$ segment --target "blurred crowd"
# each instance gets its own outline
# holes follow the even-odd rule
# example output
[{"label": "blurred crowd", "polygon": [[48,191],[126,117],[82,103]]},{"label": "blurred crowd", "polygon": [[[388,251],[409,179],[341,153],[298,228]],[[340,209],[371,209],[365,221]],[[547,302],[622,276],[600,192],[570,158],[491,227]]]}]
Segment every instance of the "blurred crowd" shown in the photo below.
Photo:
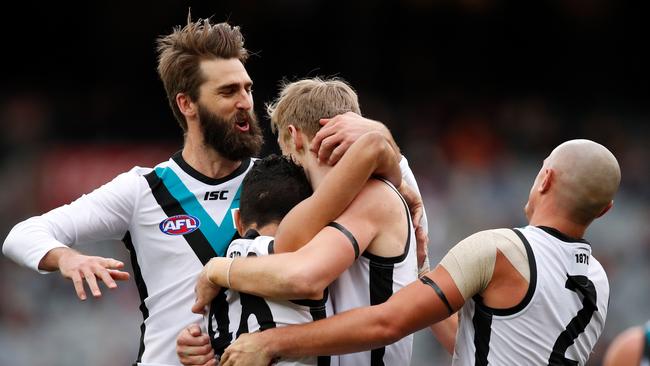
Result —
[{"label": "blurred crowd", "polygon": [[[195,18],[208,16],[241,25],[253,55],[246,66],[253,80],[256,111],[266,127],[263,105],[275,96],[279,79],[322,75],[344,77],[357,89],[365,116],[385,122],[392,132],[417,177],[429,218],[429,255],[434,266],[451,246],[469,234],[487,228],[525,226],[523,208],[536,173],[554,146],[571,138],[589,138],[611,149],[621,164],[622,184],[612,211],[593,225],[586,236],[609,276],[611,291],[606,329],[589,364],[599,365],[605,348],[618,331],[650,318],[650,174],[650,125],[648,56],[642,55],[647,14],[624,1],[551,0],[537,3],[493,0],[397,1],[247,1],[175,2],[161,6],[156,2],[90,2],[78,5],[21,2],[24,11],[4,12],[6,29],[20,29],[16,37],[6,37],[7,63],[0,76],[0,239],[20,220],[66,203],[136,165],[151,166],[166,159],[182,146],[181,132],[174,121],[155,71],[154,38],[185,22],[190,4]],[[57,274],[43,275],[19,267],[0,255],[0,365],[35,366],[130,365],[138,353],[140,316],[138,292],[132,280],[98,299],[77,300],[71,283]],[[416,335],[413,366],[448,364],[450,359],[426,329]],[[128,252],[120,242],[90,244],[80,250],[129,262]],[[267,127],[264,154],[279,151]],[[23,17],[14,14],[31,14],[27,26]]]}]

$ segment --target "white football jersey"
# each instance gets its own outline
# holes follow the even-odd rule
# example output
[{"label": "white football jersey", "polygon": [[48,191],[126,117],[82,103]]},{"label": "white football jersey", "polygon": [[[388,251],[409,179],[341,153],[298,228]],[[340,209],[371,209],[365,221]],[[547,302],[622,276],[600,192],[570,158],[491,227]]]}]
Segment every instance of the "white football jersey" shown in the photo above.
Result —
[{"label": "white football jersey", "polygon": [[[8,235],[3,245],[3,253],[17,263],[38,271],[38,264],[49,251],[55,248],[109,240],[122,240],[130,251],[135,280],[142,302],[140,307],[143,317],[139,352],[135,364],[142,366],[181,366],[175,351],[177,336],[184,327],[192,323],[202,323],[202,317],[190,311],[195,299],[194,288],[197,276],[210,258],[216,255],[223,256],[230,242],[237,237],[231,211],[238,208],[241,184],[254,159],[245,159],[240,167],[224,178],[216,179],[205,176],[191,167],[178,152],[167,161],[152,168],[136,167],[69,204],[17,224]],[[400,164],[405,181],[417,190],[417,184],[404,157]]]},{"label": "white football jersey", "polygon": [[[382,257],[366,252],[362,253],[353,264],[334,281],[330,287],[331,295],[335,313],[340,313],[355,308],[379,304],[384,302],[394,293],[417,279],[417,273],[416,240],[408,208],[402,197],[391,184],[386,182],[402,200],[408,219],[408,234],[405,240],[403,255],[393,257]],[[390,345],[369,351],[340,355],[339,360],[341,366],[409,365],[412,354],[413,335],[412,334]]]},{"label": "white football jersey", "polygon": [[586,240],[570,238],[552,228],[529,226],[514,230],[525,246],[530,270],[530,286],[522,302],[511,309],[493,309],[484,305],[478,295],[467,301],[460,311],[460,321],[452,365],[585,365],[604,327],[609,299],[609,286],[606,274],[602,266],[591,254],[591,246]]},{"label": "white football jersey", "polygon": [[[305,323],[331,316],[333,312],[327,291],[322,300],[272,300],[228,289],[221,292],[211,305],[208,319],[207,330],[217,357],[240,335],[288,325]],[[261,236],[254,230],[249,230],[244,237],[233,241],[227,251],[227,256],[233,258],[242,256],[247,257],[273,254],[274,237]],[[289,360],[284,359],[274,364],[285,366],[311,365],[316,366],[338,366],[337,356],[320,356]]]},{"label": "white football jersey", "polygon": [[[4,247],[5,253],[17,261],[36,269],[41,258],[52,248],[111,239],[122,240],[130,252],[135,279],[142,302],[140,308],[143,315],[142,334],[136,364],[140,366],[181,365],[175,350],[176,337],[186,325],[202,322],[202,316],[190,312],[195,299],[194,288],[197,276],[209,259],[217,255],[223,256],[229,243],[237,237],[231,211],[239,207],[240,188],[245,174],[252,165],[252,159],[245,159],[239,168],[225,178],[215,179],[204,176],[186,164],[179,151],[169,160],[158,165],[154,169],[137,167],[118,176],[110,182],[71,203],[19,224],[14,228],[17,238],[7,237],[14,245]],[[28,248],[25,243],[35,244]]]}]

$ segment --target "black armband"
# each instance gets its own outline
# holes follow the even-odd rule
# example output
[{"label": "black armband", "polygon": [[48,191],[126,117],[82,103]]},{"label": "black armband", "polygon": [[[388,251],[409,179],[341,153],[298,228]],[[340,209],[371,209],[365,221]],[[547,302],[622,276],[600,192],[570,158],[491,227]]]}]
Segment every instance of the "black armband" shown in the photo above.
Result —
[{"label": "black armband", "polygon": [[454,312],[449,302],[444,293],[436,283],[428,277],[424,276],[420,277],[420,281],[426,285],[427,285],[434,289],[434,290],[439,297],[446,306],[449,312],[449,315],[452,315]]}]

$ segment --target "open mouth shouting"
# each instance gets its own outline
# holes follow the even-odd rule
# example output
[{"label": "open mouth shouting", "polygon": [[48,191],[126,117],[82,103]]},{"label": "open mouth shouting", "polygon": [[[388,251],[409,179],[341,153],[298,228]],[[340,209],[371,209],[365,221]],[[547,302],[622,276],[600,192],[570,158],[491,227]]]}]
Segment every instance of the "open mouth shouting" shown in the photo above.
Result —
[{"label": "open mouth shouting", "polygon": [[244,114],[236,116],[235,125],[236,129],[240,131],[241,132],[248,132],[250,128],[249,121],[249,116]]}]

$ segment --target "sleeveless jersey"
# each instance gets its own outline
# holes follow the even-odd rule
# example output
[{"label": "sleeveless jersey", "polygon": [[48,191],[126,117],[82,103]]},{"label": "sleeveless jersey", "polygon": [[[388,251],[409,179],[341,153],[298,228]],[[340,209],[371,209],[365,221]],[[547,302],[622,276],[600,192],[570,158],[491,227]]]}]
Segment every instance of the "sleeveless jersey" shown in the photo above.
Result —
[{"label": "sleeveless jersey", "polygon": [[568,237],[553,228],[529,226],[514,230],[525,246],[530,268],[530,286],[522,302],[511,309],[492,309],[482,303],[481,297],[477,295],[467,301],[460,311],[460,321],[453,361],[454,365],[585,365],[604,327],[609,299],[609,286],[606,274],[602,266],[591,254],[591,246],[587,241]]},{"label": "sleeveless jersey", "polygon": [[[408,207],[399,193],[390,183],[386,182],[403,201],[407,216],[408,233],[405,243],[403,254],[395,257],[380,257],[367,252],[362,253],[359,257],[330,287],[335,314],[355,308],[379,304],[384,302],[394,293],[417,279],[417,269],[416,242]],[[409,365],[412,353],[413,334],[412,334],[390,345],[369,351],[340,355],[339,360],[341,366]]]},{"label": "sleeveless jersey", "polygon": [[[332,306],[326,291],[322,300],[272,300],[232,290],[227,289],[222,291],[212,303],[210,307],[207,328],[215,354],[220,356],[228,345],[240,335],[293,324],[301,324],[321,319],[332,315]],[[242,256],[247,257],[273,254],[274,237],[261,236],[254,230],[249,230],[243,238],[235,240],[231,243],[227,251],[227,256],[232,258]],[[284,359],[273,365],[292,366],[306,365],[321,366],[338,366],[337,357],[322,356],[288,360]]]}]

